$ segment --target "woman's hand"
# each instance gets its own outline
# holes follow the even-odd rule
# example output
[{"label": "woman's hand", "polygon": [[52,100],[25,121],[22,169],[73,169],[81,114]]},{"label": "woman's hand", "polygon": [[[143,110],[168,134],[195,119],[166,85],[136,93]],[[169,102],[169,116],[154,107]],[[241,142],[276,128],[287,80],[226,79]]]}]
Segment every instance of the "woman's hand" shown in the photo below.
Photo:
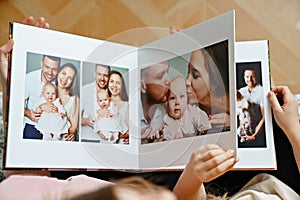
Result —
[{"label": "woman's hand", "polygon": [[[3,87],[5,88],[7,83],[6,84],[7,79],[8,61],[9,54],[13,48],[14,42],[11,38],[7,43],[0,47],[0,81]],[[35,19],[31,16],[27,18],[21,23],[28,25],[32,25],[37,27],[49,29],[50,27],[50,26],[45,20],[43,17],[41,17],[35,22],[34,23]]]},{"label": "woman's hand", "polygon": [[44,17],[37,18],[39,19],[35,22],[35,20],[33,16],[29,16],[31,17],[28,17],[21,22],[24,24],[34,26],[41,28],[49,29],[50,27],[49,23],[47,23]]},{"label": "woman's hand", "polygon": [[[284,86],[276,86],[278,87],[274,87],[268,94],[268,97],[273,111],[275,120],[278,124],[285,132],[288,131],[296,126],[297,127],[299,126],[298,111],[298,105],[297,101],[294,96],[290,91],[288,87]],[[278,99],[283,100],[283,104],[281,106],[280,104],[278,100]]]},{"label": "woman's hand", "polygon": [[[298,105],[297,101],[294,96],[290,91],[288,87],[284,86],[278,86],[273,88],[268,94],[268,98],[270,102],[273,112],[275,120],[282,129],[287,136],[292,146],[294,155],[298,168],[300,173],[300,133],[299,135],[300,127],[298,115]],[[281,103],[277,100],[279,99],[283,100],[283,104],[279,104]]]},{"label": "woman's hand", "polygon": [[7,78],[8,62],[9,54],[11,51],[14,43],[12,39],[9,39],[7,43],[0,47],[0,80],[3,87],[5,88],[7,83],[6,84]]}]

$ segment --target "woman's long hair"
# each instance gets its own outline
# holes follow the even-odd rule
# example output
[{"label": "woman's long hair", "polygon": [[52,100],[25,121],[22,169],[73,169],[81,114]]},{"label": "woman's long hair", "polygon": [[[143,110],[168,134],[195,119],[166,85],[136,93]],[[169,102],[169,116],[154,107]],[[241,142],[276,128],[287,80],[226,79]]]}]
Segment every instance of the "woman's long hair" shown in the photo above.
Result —
[{"label": "woman's long hair", "polygon": [[229,91],[229,69],[228,50],[228,40],[221,42],[204,48],[203,52],[206,60],[206,66],[209,73],[209,77],[211,86],[210,91],[214,90],[216,93],[215,95],[219,96],[223,96],[228,95]]}]

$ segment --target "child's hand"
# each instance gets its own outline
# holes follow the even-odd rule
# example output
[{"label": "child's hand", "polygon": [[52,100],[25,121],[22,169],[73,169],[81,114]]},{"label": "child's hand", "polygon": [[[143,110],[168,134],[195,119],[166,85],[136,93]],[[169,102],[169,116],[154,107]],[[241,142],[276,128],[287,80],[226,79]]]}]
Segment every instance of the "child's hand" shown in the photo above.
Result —
[{"label": "child's hand", "polygon": [[45,103],[44,103],[39,106],[41,109],[41,110],[46,112],[47,113],[58,113],[58,107],[56,106],[51,102],[47,102]]},{"label": "child's hand", "polygon": [[66,116],[66,113],[61,112],[60,115],[63,120]]},{"label": "child's hand", "polygon": [[164,137],[163,132],[164,127],[162,125],[162,127],[155,131],[150,133],[147,138],[149,141],[153,142],[158,139],[162,139]]},{"label": "child's hand", "polygon": [[232,150],[225,151],[217,145],[207,145],[194,151],[191,157],[189,162],[186,166],[182,174],[178,180],[173,190],[173,191],[179,199],[206,199],[206,194],[203,183],[208,182],[220,176],[231,169],[237,161],[234,158],[234,151]]},{"label": "child's hand", "polygon": [[108,118],[110,117],[111,113],[109,109],[98,109],[97,111],[98,117],[103,118],[105,117]]},{"label": "child's hand", "polygon": [[192,171],[193,169],[194,174],[202,183],[204,182],[208,182],[220,176],[231,169],[237,161],[237,160],[234,159],[234,151],[232,150],[228,150],[226,151],[221,148],[217,145],[207,145],[203,147],[196,150],[192,155],[188,164],[191,169]]}]

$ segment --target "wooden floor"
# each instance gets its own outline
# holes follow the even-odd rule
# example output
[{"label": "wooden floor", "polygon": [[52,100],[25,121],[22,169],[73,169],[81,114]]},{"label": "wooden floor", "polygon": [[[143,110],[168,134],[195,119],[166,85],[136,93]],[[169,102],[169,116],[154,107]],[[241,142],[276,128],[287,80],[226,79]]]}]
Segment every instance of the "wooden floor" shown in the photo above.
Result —
[{"label": "wooden floor", "polygon": [[[8,21],[15,21],[20,22],[27,16],[31,15],[35,17],[44,16],[51,25],[52,29],[100,39],[104,39],[136,45],[140,45],[168,34],[168,27],[175,25],[185,28],[223,13],[232,9],[236,9],[236,41],[246,40],[267,39],[270,41],[270,55],[271,73],[274,80],[277,85],[282,84],[290,86],[294,93],[300,93],[300,0],[228,0],[224,1],[220,0],[58,0],[54,1],[42,0],[0,0],[0,43],[2,44],[7,40],[8,34]],[[139,28],[146,28],[141,30],[148,33],[146,37],[133,37],[130,30]],[[159,29],[155,28],[147,28],[148,27],[159,27]]]}]

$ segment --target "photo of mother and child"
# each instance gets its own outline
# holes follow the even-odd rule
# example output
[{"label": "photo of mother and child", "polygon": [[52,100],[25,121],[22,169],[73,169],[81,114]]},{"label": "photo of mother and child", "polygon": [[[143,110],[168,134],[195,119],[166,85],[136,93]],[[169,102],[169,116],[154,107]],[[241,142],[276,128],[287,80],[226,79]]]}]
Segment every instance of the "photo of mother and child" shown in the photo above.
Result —
[{"label": "photo of mother and child", "polygon": [[[230,130],[229,82],[228,40],[226,40],[192,52],[190,53],[186,67],[181,65],[176,68],[172,66],[172,60],[166,61],[143,68],[140,72],[141,76],[141,109],[140,113],[141,123],[141,139],[143,144],[161,141],[166,141],[181,138],[202,135]],[[177,73],[170,79],[173,71]]]}]

